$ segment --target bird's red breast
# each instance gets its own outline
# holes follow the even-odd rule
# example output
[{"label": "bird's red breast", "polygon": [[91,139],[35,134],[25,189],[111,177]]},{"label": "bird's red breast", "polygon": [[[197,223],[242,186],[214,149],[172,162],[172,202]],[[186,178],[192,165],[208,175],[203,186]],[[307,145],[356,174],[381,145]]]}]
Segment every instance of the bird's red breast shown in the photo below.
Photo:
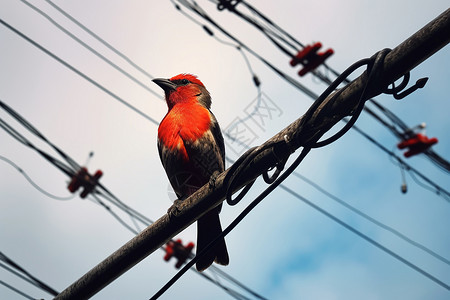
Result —
[{"label": "bird's red breast", "polygon": [[187,143],[193,143],[203,136],[206,131],[210,129],[211,117],[208,110],[197,102],[195,103],[180,103],[172,107],[161,122],[158,131],[158,139],[163,145],[173,151],[178,151],[185,161],[189,161],[189,157],[185,145]]}]

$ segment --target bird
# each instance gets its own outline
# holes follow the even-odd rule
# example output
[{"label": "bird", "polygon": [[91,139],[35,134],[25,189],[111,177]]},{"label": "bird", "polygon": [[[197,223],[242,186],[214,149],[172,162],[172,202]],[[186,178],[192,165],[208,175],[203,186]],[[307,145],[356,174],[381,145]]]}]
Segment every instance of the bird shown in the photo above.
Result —
[{"label": "bird", "polygon": [[[164,90],[168,111],[159,126],[157,144],[160,158],[170,183],[179,200],[184,200],[205,184],[214,180],[214,176],[225,171],[225,149],[224,140],[217,119],[211,111],[211,95],[197,76],[187,73],[183,73],[168,79],[156,78],[152,81]],[[219,216],[222,203],[206,213],[197,220],[197,254],[201,253],[209,243],[222,233],[222,229]],[[228,251],[223,236],[213,248],[199,258],[196,264],[197,271],[202,271],[206,269],[214,262],[221,265],[229,265]]]}]

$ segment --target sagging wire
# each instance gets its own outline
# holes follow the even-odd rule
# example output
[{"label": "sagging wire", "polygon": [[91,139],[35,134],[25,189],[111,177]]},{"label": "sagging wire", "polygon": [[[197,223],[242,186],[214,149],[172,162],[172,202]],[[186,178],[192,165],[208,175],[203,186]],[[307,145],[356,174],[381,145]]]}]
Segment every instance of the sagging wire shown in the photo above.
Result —
[{"label": "sagging wire", "polygon": [[21,168],[19,166],[9,159],[5,157],[0,155],[0,160],[3,160],[14,168],[25,177],[26,180],[37,190],[48,197],[57,200],[65,201],[73,199],[75,196],[74,194],[64,197],[57,196],[45,190],[32,180],[30,176]]},{"label": "sagging wire", "polygon": [[228,42],[225,41],[221,39],[206,25],[200,22],[185,12],[181,8],[175,1],[176,0],[171,0],[172,3],[179,12],[196,24],[203,28],[206,32],[209,35],[218,41],[218,42],[223,44],[234,48],[240,52],[247,66],[247,67],[252,75],[252,77],[254,84],[258,89],[258,95],[261,93],[259,88],[261,83],[258,76],[255,73],[253,69],[247,56],[242,48],[238,42],[238,45]]},{"label": "sagging wire", "polygon": [[[290,57],[294,57],[289,51],[274,39],[278,40],[298,53],[298,47],[305,48],[303,44],[271,20],[245,1],[219,0],[209,0],[217,5],[218,10],[226,9],[254,26],[258,29],[284,53]],[[375,104],[380,111],[396,125],[403,129],[401,133],[394,127],[386,123],[381,117],[368,107],[364,107],[364,110],[377,120],[388,129],[396,136],[401,138],[404,132],[409,127],[393,113],[373,99],[369,100]],[[393,82],[392,93],[397,100],[403,98],[413,91],[424,86],[428,78],[420,78],[417,83],[400,94],[396,93],[397,90],[403,90],[409,80],[409,74],[405,74],[402,81],[397,88]],[[429,149],[423,153],[435,166],[448,173],[450,171],[450,163],[432,150]],[[311,73],[320,80],[329,85],[332,81],[325,75],[316,70]],[[262,19],[262,22],[248,16],[243,13],[236,8],[238,5],[246,7],[252,14]],[[323,66],[325,70],[331,72],[338,77],[340,74],[324,62]],[[345,83],[351,82],[346,78]],[[268,25],[263,24],[265,21]]]},{"label": "sagging wire", "polygon": [[[115,219],[134,234],[139,233],[139,228],[135,222],[138,221],[147,226],[151,225],[153,221],[124,203],[105,187],[100,182],[98,184],[90,195],[94,198],[94,202],[106,209]],[[76,171],[55,158],[36,147],[27,139],[11,126],[5,122],[0,117],[0,128],[2,128],[21,143],[35,150],[50,162],[70,177],[74,175]],[[0,102],[0,107],[4,109],[23,124],[26,124],[26,128],[53,147],[57,152],[67,160],[72,162],[72,164],[78,166],[78,164],[71,158],[42,135],[37,129],[11,108],[1,101]],[[136,230],[130,226],[107,205],[98,197],[102,197],[129,215],[136,227]],[[235,295],[240,295],[238,292],[224,286],[223,284],[217,283],[218,286],[222,288],[228,293]],[[245,290],[255,295],[258,295],[240,282],[238,285]],[[230,280],[231,276],[222,276],[236,284],[237,280],[236,279]],[[207,278],[209,280],[214,282],[213,278]],[[205,274],[200,275],[206,278]],[[193,267],[193,271],[197,272]],[[243,299],[242,297],[236,299]]]}]

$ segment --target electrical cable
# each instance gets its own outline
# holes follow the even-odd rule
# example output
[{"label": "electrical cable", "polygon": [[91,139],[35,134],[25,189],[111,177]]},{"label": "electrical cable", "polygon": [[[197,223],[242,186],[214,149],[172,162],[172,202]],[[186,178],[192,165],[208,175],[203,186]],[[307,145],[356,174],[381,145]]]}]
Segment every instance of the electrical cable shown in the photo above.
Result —
[{"label": "electrical cable", "polygon": [[[257,197],[238,215],[239,216],[225,228],[220,235],[219,235],[212,241],[199,253],[179,271],[156,293],[149,300],[154,300],[159,298],[163,294],[191,267],[195,264],[200,257],[208,252],[219,240],[223,238],[235,228],[257,205],[264,199],[283,181],[290,175],[306,156],[309,152],[311,148],[304,148],[301,153],[288,169],[283,173],[271,184]],[[240,172],[242,170],[236,169]],[[257,148],[256,151],[260,151]],[[238,179],[238,176],[234,177]]]},{"label": "electrical cable", "polygon": [[31,284],[32,285],[37,287],[39,288],[41,287],[37,285],[36,282],[12,268],[7,265],[0,260],[0,267],[14,275],[19,278]]},{"label": "electrical cable", "polygon": [[[251,294],[259,299],[267,299],[260,295],[250,289],[240,282],[224,272],[217,268],[212,268],[211,272],[214,274],[218,273],[222,277],[228,281],[233,283],[247,292]],[[203,273],[199,272],[192,266],[191,270],[208,280],[215,284],[233,297],[237,299],[248,299],[236,291],[224,285]],[[133,234],[137,234],[138,232],[130,226],[115,213],[114,213],[110,207],[100,200],[98,196],[91,194],[94,198],[96,203],[100,204],[103,207],[121,224],[126,228],[132,232]],[[145,226],[149,226],[154,222],[147,218],[142,218],[141,219],[142,215],[136,211],[125,205],[125,207],[118,205],[118,207],[127,213],[134,220],[136,219],[142,222]],[[99,193],[97,190],[97,194],[104,196],[106,194]],[[114,196],[119,203],[123,203],[121,201]],[[159,248],[164,251],[166,250],[163,247]],[[118,203],[112,202],[116,205]],[[192,258],[193,256],[189,257]]]},{"label": "electrical cable", "polygon": [[450,265],[450,260],[437,253],[420,243],[413,240],[392,227],[385,224],[377,220],[358,209],[336,196],[327,191],[316,183],[296,172],[294,172],[293,175],[310,185],[320,192],[336,202],[360,216],[379,227],[395,235],[409,244],[418,248],[429,254],[435,258],[448,265]]},{"label": "electrical cable", "polygon": [[95,194],[91,193],[90,196],[91,196],[95,199],[92,201],[100,205],[108,211],[118,222],[134,234],[136,235],[140,232],[130,226],[115,213],[111,208],[98,198]]},{"label": "electrical cable", "polygon": [[59,169],[64,173],[69,176],[73,176],[74,172],[74,170],[69,166],[67,166],[63,163],[52,156],[46,153],[40,149],[35,146],[28,140],[19,133],[3,120],[0,117],[0,128],[4,129],[5,131],[18,141],[28,147],[34,150]]},{"label": "electrical cable", "polygon": [[84,25],[71,15],[58,6],[53,2],[49,0],[44,0],[54,8],[78,26],[83,30],[93,37],[98,41],[108,48],[127,62],[136,69],[145,75],[150,79],[155,79],[152,75],[142,68],[127,56],[109,43],[107,42]]},{"label": "electrical cable", "polygon": [[433,281],[444,288],[450,291],[450,286],[445,283],[424,270],[391,250],[377,242],[348,224],[333,215],[332,214],[316,205],[307,199],[303,197],[291,189],[285,186],[280,187],[294,196],[321,213],[355,234],[368,242],[391,256],[424,276]]},{"label": "electrical cable", "polygon": [[315,94],[313,93],[303,85],[295,80],[294,79],[277,68],[261,56],[253,50],[240,41],[229,33],[223,28],[217,24],[214,20],[209,17],[204,10],[199,7],[197,3],[191,4],[185,0],[177,0],[182,4],[205,19],[206,20],[235,42],[241,47],[256,57],[260,60],[271,69],[294,86],[308,95],[313,98],[315,98]]},{"label": "electrical cable", "polygon": [[37,298],[31,296],[23,292],[9,284],[1,280],[0,279],[0,284],[1,284],[13,291],[22,296],[25,298],[32,300],[36,300]]},{"label": "electrical cable", "polygon": [[1,19],[0,18],[0,23],[10,30],[18,35],[57,61],[89,82],[119,102],[126,106],[140,115],[149,121],[157,125],[160,123],[134,106],[129,103],[100,84],[68,63],[33,40],[24,34]]},{"label": "electrical cable", "polygon": [[55,296],[59,294],[59,292],[58,292],[29,273],[29,272],[24,269],[1,252],[0,253],[0,261],[2,261],[21,273],[25,275],[31,281],[28,281],[37,287],[45,291],[50,294]]},{"label": "electrical cable", "polygon": [[[61,151],[53,144],[41,133],[32,125],[27,121],[19,114],[16,112],[9,106],[0,99],[0,107],[4,110],[29,131],[36,136],[44,141],[60,155],[64,158],[69,165],[74,169],[78,169],[80,166],[76,162]],[[13,131],[15,135],[20,136],[20,134],[9,126],[7,126],[12,133]],[[22,137],[21,140],[27,140]],[[4,121],[3,124],[7,124]]]},{"label": "electrical cable", "polygon": [[[98,57],[118,71],[137,84],[160,99],[163,100],[162,96],[158,93],[153,90],[148,86],[117,65],[100,53],[77,37],[69,31],[63,27],[51,17],[40,9],[25,0],[19,0],[23,3],[45,18],[57,28],[86,49]],[[132,65],[135,66],[135,64]]]},{"label": "electrical cable", "polygon": [[[57,57],[52,53],[27,37],[11,26],[0,19],[0,23],[2,24],[14,32],[34,45],[43,51],[47,54],[54,58],[64,65],[89,81],[90,81],[95,85],[109,94],[114,97],[118,97],[111,92],[106,90],[101,86],[97,83],[88,77]],[[119,98],[122,103],[131,108],[137,112],[142,116],[154,123],[156,125],[160,124],[159,123],[144,113],[127,103],[123,99]],[[369,138],[367,134],[366,134],[361,130],[356,130],[360,133],[370,141],[379,147],[383,149],[382,145],[374,140],[373,138]],[[436,188],[440,196],[443,189],[434,184],[431,184]],[[424,176],[420,174],[420,177],[424,178]],[[354,126],[352,127],[355,129],[358,127]],[[450,195],[447,191],[445,194]],[[428,179],[425,181],[429,181]]]},{"label": "electrical cable", "polygon": [[[297,53],[299,50],[294,44],[296,44],[302,48],[306,47],[305,46],[283,29],[245,1],[240,1],[236,3],[232,3],[228,1],[216,0],[209,0],[218,5],[218,9],[222,10],[225,8],[255,27],[263,33],[278,48],[290,58],[294,57],[294,54],[292,53],[274,39],[276,39],[283,43]],[[405,139],[403,132],[408,130],[409,128],[402,120],[389,110],[373,99],[369,99],[383,114],[394,122],[394,124],[402,128],[402,132],[400,132],[394,127],[389,125],[377,114],[367,106],[364,107],[364,111],[368,113],[388,129],[395,136],[401,139]],[[434,164],[442,170],[450,173],[450,163],[430,149],[422,153]],[[244,6],[254,14],[262,19],[266,24],[248,16],[236,9],[237,4]],[[313,70],[312,74],[328,85],[332,82],[330,79]],[[325,63],[322,65],[328,70],[338,77],[340,74]],[[400,85],[400,90],[406,87],[409,77],[407,81],[406,78]],[[350,80],[345,80],[346,83],[350,83]],[[274,27],[273,31],[270,27]]]},{"label": "electrical cable", "polygon": [[418,176],[428,184],[434,188],[435,193],[446,201],[450,203],[450,192],[440,186],[424,175],[416,169],[411,166],[404,161],[393,152],[387,148],[370,136],[356,126],[352,126],[356,130],[367,139],[368,139],[379,148],[389,155],[391,157],[397,160],[401,165],[405,166],[406,170],[413,173]]},{"label": "electrical cable", "polygon": [[25,178],[33,187],[46,196],[56,200],[62,200],[64,201],[73,199],[75,195],[71,195],[64,197],[57,196],[48,192],[42,188],[31,179],[26,172],[17,165],[12,161],[9,159],[5,157],[0,155],[0,160],[4,161],[13,167],[20,173],[25,177]]},{"label": "electrical cable", "polygon": [[[271,178],[269,187],[265,190],[245,208],[243,212],[219,235],[178,272],[158,291],[154,295],[150,300],[158,299],[164,293],[190,268],[220,240],[223,238],[241,222],[252,209],[256,207],[264,198],[287,178],[297,167],[310,151],[312,147],[322,147],[331,143],[338,139],[349,130],[359,116],[364,104],[364,95],[367,88],[373,79],[374,74],[378,74],[379,68],[383,66],[383,61],[389,50],[385,49],[376,54],[372,59],[364,59],[354,64],[345,71],[319,98],[304,117],[300,125],[301,126],[305,125],[312,117],[316,110],[325,100],[332,91],[350,74],[362,65],[367,65],[367,79],[356,108],[350,120],[339,132],[322,142],[310,141],[303,149],[300,155],[286,171],[273,180]],[[274,148],[283,142],[288,143],[284,140],[280,140],[282,141],[267,143],[261,146],[252,148],[245,152],[229,169],[223,183],[226,190],[226,200],[229,205],[234,205],[238,203],[254,184],[255,178],[246,184],[235,200],[232,199],[232,194],[235,189],[235,182],[237,182],[253,160],[261,153],[269,148]],[[385,252],[446,289],[450,289],[445,283],[407,260],[336,217],[295,193],[301,199],[333,220]],[[284,189],[292,193],[294,191],[286,187]],[[283,166],[287,159],[282,162]]]},{"label": "electrical cable", "polygon": [[[181,3],[186,7],[190,9],[195,12],[213,25],[220,30],[230,38],[235,41],[239,44],[242,44],[237,39],[227,32],[216,23],[212,21],[203,9],[201,9],[197,3],[191,4],[184,0],[177,0]],[[450,171],[450,163],[446,161],[431,150],[425,151],[425,155],[429,157],[432,162],[443,170],[446,171]],[[393,130],[392,126],[387,126],[386,122],[381,121],[382,119],[372,110],[366,106],[364,106],[364,111],[368,112],[372,116],[383,124],[397,136],[399,135]],[[386,108],[384,106],[382,110],[390,119],[398,121],[398,125],[402,126],[406,126],[402,121]],[[305,87],[299,89],[306,93],[310,97],[314,100],[318,97],[316,94],[311,91]],[[261,60],[262,57],[258,55],[255,51],[251,51],[246,47],[247,50],[253,55]],[[271,69],[292,84],[292,81],[282,75],[275,70]],[[332,81],[326,78],[321,78],[325,83],[330,84]],[[326,66],[328,68],[337,76],[341,75],[336,71]],[[303,47],[298,41],[287,33],[284,33],[290,36],[290,38]],[[379,107],[383,107],[373,99],[370,101],[375,104]],[[172,0],[178,10],[182,11],[180,7]],[[343,82],[349,83],[351,81],[347,79]],[[183,12],[184,15],[188,15],[187,14]],[[208,29],[209,33],[212,31]],[[190,19],[194,19],[191,16]],[[305,92],[305,88],[308,91]],[[270,23],[274,23],[272,22],[269,20]],[[253,7],[251,9],[255,10]],[[265,16],[264,18],[268,20]],[[202,23],[196,22],[198,24]],[[282,30],[281,28],[278,29]],[[202,25],[204,27],[206,26]]]},{"label": "electrical cable", "polygon": [[[102,196],[120,209],[129,215],[132,220],[137,220],[146,226],[148,226],[154,222],[137,211],[133,209],[115,196],[105,187],[99,183],[91,195],[94,197],[95,202],[105,208],[113,217],[134,234],[138,234],[138,231],[131,227],[124,221],[107,205],[102,201],[101,201],[97,195]],[[51,156],[33,145],[27,139],[8,124],[1,119],[0,120],[0,126],[20,142],[25,145],[37,151],[53,164],[58,167],[71,178],[76,172]],[[73,165],[79,166],[76,162],[60,149],[53,144],[42,135],[37,129],[11,108],[4,103],[0,101],[0,107],[17,119],[21,124],[26,124],[25,128],[33,133],[50,145],[62,156],[67,160],[72,162]],[[233,293],[238,295],[239,293],[227,287],[227,292]],[[224,286],[218,283],[218,286],[223,288]],[[238,282],[235,278],[234,283]],[[238,285],[242,288],[243,284]],[[228,275],[227,279],[232,277]],[[246,288],[247,291],[251,289]],[[194,268],[193,271],[197,272]],[[257,295],[254,291],[253,294]]]}]

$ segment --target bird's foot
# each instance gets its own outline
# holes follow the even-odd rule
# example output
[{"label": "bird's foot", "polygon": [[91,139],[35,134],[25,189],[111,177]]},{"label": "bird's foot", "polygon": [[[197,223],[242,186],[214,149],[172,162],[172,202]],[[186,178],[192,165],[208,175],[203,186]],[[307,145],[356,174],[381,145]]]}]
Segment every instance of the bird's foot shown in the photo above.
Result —
[{"label": "bird's foot", "polygon": [[176,200],[175,200],[173,205],[170,207],[169,208],[167,212],[169,216],[169,218],[177,217],[180,214],[181,210],[180,205],[181,207],[182,200],[178,199]]},{"label": "bird's foot", "polygon": [[211,176],[210,177],[209,182],[209,186],[212,190],[215,187],[216,181],[220,173],[221,172],[216,171],[215,170]]}]

